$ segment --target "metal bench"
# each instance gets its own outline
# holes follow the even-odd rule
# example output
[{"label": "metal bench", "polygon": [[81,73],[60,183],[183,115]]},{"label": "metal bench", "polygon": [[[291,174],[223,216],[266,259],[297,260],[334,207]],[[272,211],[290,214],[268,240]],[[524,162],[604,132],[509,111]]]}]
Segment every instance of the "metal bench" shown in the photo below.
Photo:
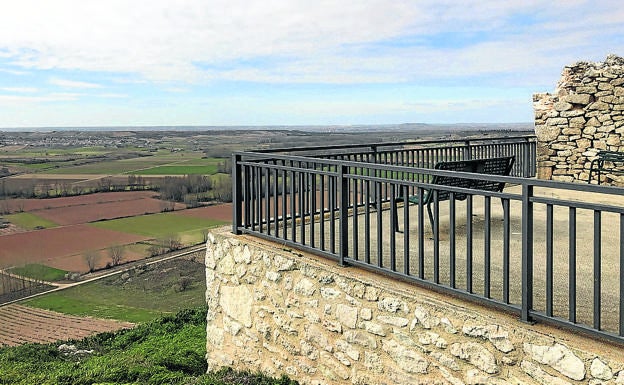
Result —
[{"label": "metal bench", "polygon": [[597,172],[597,183],[601,185],[601,172],[608,172],[612,174],[620,174],[624,175],[624,152],[609,151],[603,150],[598,152],[597,156],[598,157],[591,161],[588,182],[591,183],[593,174]]},{"label": "metal bench", "polygon": [[[454,161],[439,162],[435,164],[434,169],[439,170],[455,171],[506,176],[510,174],[515,159],[515,155],[510,157],[503,157]],[[434,175],[431,181],[431,185],[437,185],[459,187],[469,189],[502,192],[506,183],[477,179],[469,179],[465,178]],[[434,220],[431,205],[434,202],[437,191],[437,201],[450,200],[451,191],[446,190],[433,187],[424,191],[422,205],[426,203],[430,222],[433,228]],[[405,201],[404,196],[398,196],[393,199],[394,210],[393,211],[393,223],[395,232],[399,232],[397,209],[398,204]],[[454,193],[454,200],[465,200],[470,193]],[[408,203],[419,204],[419,196],[414,195],[408,197]]]}]

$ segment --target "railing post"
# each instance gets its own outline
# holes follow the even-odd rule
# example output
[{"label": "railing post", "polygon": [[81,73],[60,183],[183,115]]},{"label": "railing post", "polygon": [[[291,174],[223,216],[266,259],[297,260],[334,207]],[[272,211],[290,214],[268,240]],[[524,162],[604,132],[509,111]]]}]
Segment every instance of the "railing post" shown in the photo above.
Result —
[{"label": "railing post", "polygon": [[349,187],[349,180],[345,176],[348,172],[348,167],[344,165],[340,165],[339,172],[339,191],[340,195],[339,212],[340,219],[339,230],[339,262],[340,266],[346,266],[345,259],[348,254],[348,223]]},{"label": "railing post", "polygon": [[532,154],[531,148],[531,144],[528,138],[527,137],[526,141],[523,146],[523,163],[522,167],[523,171],[523,177],[527,178],[531,176],[531,152]]},{"label": "railing post", "polygon": [[233,210],[232,232],[235,234],[239,234],[243,233],[239,229],[242,225],[242,169],[240,164],[241,158],[241,154],[232,154],[232,188]]},{"label": "railing post", "polygon": [[533,306],[533,204],[531,201],[533,194],[533,186],[525,183],[522,188],[522,290],[521,288],[522,295],[521,318],[522,322],[531,322],[530,312]]},{"label": "railing post", "polygon": [[469,140],[465,140],[464,142],[464,146],[463,153],[464,151],[463,157],[464,155],[464,160],[470,160],[471,158],[471,149],[470,142]]}]

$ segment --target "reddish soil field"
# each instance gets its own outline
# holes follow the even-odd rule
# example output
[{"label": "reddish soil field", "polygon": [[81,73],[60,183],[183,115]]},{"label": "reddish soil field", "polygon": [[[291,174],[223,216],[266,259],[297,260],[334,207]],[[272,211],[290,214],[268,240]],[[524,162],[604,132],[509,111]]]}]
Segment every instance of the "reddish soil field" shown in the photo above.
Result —
[{"label": "reddish soil field", "polygon": [[158,194],[152,191],[132,191],[130,192],[120,192],[98,193],[75,196],[44,199],[9,199],[0,201],[0,204],[7,205],[11,212],[24,211],[28,212],[38,210],[72,206],[90,205],[108,202],[118,202],[132,200],[136,200],[148,198],[152,198]]},{"label": "reddish soil field", "polygon": [[232,221],[232,206],[231,202],[226,204],[214,205],[184,210],[177,213],[178,215],[182,215],[200,218],[220,220],[230,222]]},{"label": "reddish soil field", "polygon": [[[118,201],[93,204],[68,206],[36,211],[35,213],[39,216],[61,225],[69,225],[85,223],[106,219],[110,219],[156,213],[162,212],[168,202],[152,198],[145,197],[140,199],[130,200],[122,200]],[[176,203],[174,209],[179,210],[185,208],[184,204]]]},{"label": "reddish soil field", "polygon": [[85,251],[102,249],[116,244],[121,245],[134,243],[148,239],[148,237],[101,229],[84,224],[26,232],[2,236],[0,238],[0,266],[21,265],[27,263],[41,262],[48,265],[73,271],[79,271],[84,269],[84,261],[78,266],[71,266],[60,258],[74,256],[68,260],[77,263]]},{"label": "reddish soil field", "polygon": [[78,339],[101,332],[110,331],[134,327],[132,323],[83,317],[72,316],[45,310],[32,308],[14,304],[0,307],[0,346],[15,346],[27,343],[47,343],[61,340]]}]

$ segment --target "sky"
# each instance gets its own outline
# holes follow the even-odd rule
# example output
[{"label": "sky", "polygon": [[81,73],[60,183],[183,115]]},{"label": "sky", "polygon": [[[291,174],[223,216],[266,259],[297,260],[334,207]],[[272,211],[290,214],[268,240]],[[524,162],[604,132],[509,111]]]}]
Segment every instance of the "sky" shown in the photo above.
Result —
[{"label": "sky", "polygon": [[624,3],[620,0],[536,0],[412,0],[309,1],[293,0],[0,0],[0,128],[194,125],[213,126],[398,124],[403,123],[501,123],[532,122],[532,93],[553,91],[564,66],[581,61],[602,61],[611,53],[624,56]]}]

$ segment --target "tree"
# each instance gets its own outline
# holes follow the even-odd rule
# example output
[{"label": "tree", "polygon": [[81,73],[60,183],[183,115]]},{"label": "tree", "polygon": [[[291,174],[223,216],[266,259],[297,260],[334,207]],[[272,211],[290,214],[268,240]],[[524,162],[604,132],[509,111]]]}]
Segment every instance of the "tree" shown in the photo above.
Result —
[{"label": "tree", "polygon": [[120,263],[123,258],[124,251],[124,247],[120,245],[116,245],[109,247],[108,251],[109,257],[110,257],[112,266],[116,266]]},{"label": "tree", "polygon": [[97,262],[99,258],[99,254],[95,251],[87,251],[84,256],[85,262],[86,262],[89,269],[89,272],[94,272],[97,266]]}]

